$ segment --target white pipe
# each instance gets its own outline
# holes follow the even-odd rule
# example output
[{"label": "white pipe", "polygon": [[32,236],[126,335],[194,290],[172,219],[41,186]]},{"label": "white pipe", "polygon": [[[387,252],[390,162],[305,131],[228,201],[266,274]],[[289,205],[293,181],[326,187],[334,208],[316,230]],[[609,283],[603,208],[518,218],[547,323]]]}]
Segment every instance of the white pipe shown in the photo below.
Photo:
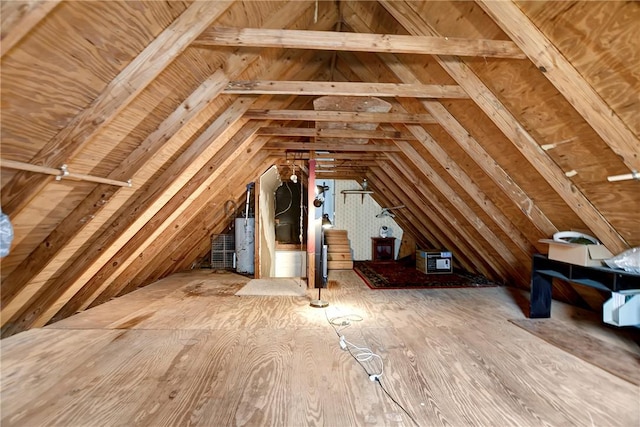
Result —
[{"label": "white pipe", "polygon": [[640,180],[640,174],[639,172],[635,170],[628,174],[625,174],[606,177],[609,182],[613,182],[629,180]]},{"label": "white pipe", "polygon": [[69,172],[66,165],[62,165],[62,167],[58,169],[5,159],[0,159],[0,167],[27,171],[52,175],[56,176],[56,180],[67,179],[88,181],[93,182],[124,187],[132,187],[132,182],[129,180],[125,182],[78,173]]}]

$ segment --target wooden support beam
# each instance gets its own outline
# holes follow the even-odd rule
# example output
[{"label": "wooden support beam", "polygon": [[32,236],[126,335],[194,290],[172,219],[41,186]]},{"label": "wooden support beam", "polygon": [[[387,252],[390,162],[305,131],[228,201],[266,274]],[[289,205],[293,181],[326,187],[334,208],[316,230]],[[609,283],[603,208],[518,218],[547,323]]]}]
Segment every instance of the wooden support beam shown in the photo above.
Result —
[{"label": "wooden support beam", "polygon": [[236,46],[326,50],[337,51],[343,50],[350,51],[381,52],[490,57],[518,59],[527,58],[513,42],[498,40],[485,40],[444,37],[368,34],[340,32],[268,29],[264,28],[243,28],[213,27],[204,32],[193,44],[197,46]]},{"label": "wooden support beam", "polygon": [[[558,229],[527,194],[493,158],[482,146],[446,108],[438,100],[421,100],[422,106],[437,120],[440,125],[492,180],[532,223],[540,232],[540,237],[547,237],[553,235]],[[379,65],[387,68],[401,81],[407,83],[421,83],[420,79],[396,55],[384,53],[378,53]],[[366,32],[371,30],[359,17],[358,13],[352,13],[347,19],[348,24],[356,31]],[[357,67],[360,72],[362,67]],[[376,70],[380,70],[379,66]]]},{"label": "wooden support beam", "polygon": [[[80,231],[89,224],[88,218],[93,218],[118,194],[123,191],[133,192],[131,190],[115,188],[108,185],[99,185],[55,228],[43,242],[38,245],[24,261],[6,277],[3,283],[2,304],[3,318],[13,315],[13,309],[8,308],[18,293],[23,290],[28,281],[41,272]],[[160,153],[163,147],[177,137],[187,139],[189,135],[181,134],[181,129],[187,129],[205,121],[207,113],[206,108],[221,91],[228,80],[222,71],[218,71],[207,79],[172,113],[122,162],[109,174],[109,178],[118,179],[129,176],[135,180],[143,170],[144,165]]]},{"label": "wooden support beam", "polygon": [[475,0],[482,8],[522,50],[543,74],[581,115],[615,153],[620,156],[631,171],[640,171],[640,140],[554,45],[531,21],[512,0],[498,2],[483,0]]},{"label": "wooden support beam", "polygon": [[396,152],[400,150],[393,144],[354,144],[348,145],[337,143],[325,143],[303,142],[279,142],[270,142],[263,148],[271,150],[300,151],[310,151],[361,152],[367,153],[382,152]]},{"label": "wooden support beam", "polygon": [[[468,242],[453,236],[457,233],[446,233],[448,228],[429,204],[425,203],[412,185],[408,185],[408,180],[387,160],[371,168],[370,186],[377,191],[373,194],[376,199],[382,195],[386,196],[390,203],[385,206],[403,205],[407,208],[397,212],[396,222],[399,218],[406,217],[408,223],[417,230],[416,235],[425,237],[429,244],[422,249],[437,248],[445,248],[453,252],[458,263],[470,272],[480,270],[486,274],[478,254],[468,248]],[[471,263],[467,262],[467,253],[476,259]],[[434,225],[437,223],[445,228]]]},{"label": "wooden support beam", "polygon": [[372,139],[395,140],[414,140],[415,138],[411,133],[407,132],[395,131],[345,129],[337,129],[325,128],[321,129],[315,128],[291,127],[264,127],[258,130],[258,135],[277,136],[307,137],[312,138],[363,138]]},{"label": "wooden support beam", "polygon": [[[474,209],[466,203],[413,147],[407,142],[398,141],[397,144],[401,149],[403,153],[433,185],[442,194],[443,198],[449,201],[455,208],[458,212],[458,217],[466,219],[477,232],[488,244],[504,262],[507,270],[510,274],[503,277],[509,277],[523,283],[528,282],[530,277],[517,267],[521,264],[513,253],[483,220],[479,217]],[[397,162],[397,157],[389,156],[393,162]]]},{"label": "wooden support beam", "polygon": [[269,120],[278,120],[338,122],[373,123],[396,123],[433,124],[437,123],[431,115],[427,114],[378,113],[362,112],[328,111],[302,110],[262,110],[256,109],[247,111],[244,117],[248,119]]},{"label": "wooden support beam", "polygon": [[[446,108],[439,101],[425,100],[421,103],[429,113],[438,121],[440,125],[510,199],[540,232],[540,236],[545,238],[554,234],[558,229],[542,211],[535,202],[510,176],[493,158],[482,146]],[[379,54],[382,60],[402,81],[417,81],[417,78],[408,67],[404,65],[398,57],[390,54]]]},{"label": "wooden support beam", "polygon": [[301,95],[314,96],[335,95],[361,97],[400,97],[465,99],[469,97],[458,85],[434,85],[391,83],[349,82],[296,81],[234,81],[229,83],[223,93],[228,94],[246,94]]},{"label": "wooden support beam", "polygon": [[[170,202],[150,221],[81,288],[55,315],[55,319],[62,319],[89,307],[98,299],[103,302],[120,293],[133,272],[140,269],[170,243],[183,228],[192,226],[191,221],[199,215],[207,217],[212,215],[205,208],[213,198],[226,188],[223,184],[212,188],[213,182],[223,176],[229,178],[229,183],[242,183],[243,188],[245,183],[244,179],[247,171],[255,175],[253,159],[261,146],[267,140],[255,139],[255,132],[260,123],[247,123],[198,173],[191,181],[189,188],[185,187],[173,198],[180,201],[190,199],[192,203],[182,203],[176,207],[176,203]],[[126,271],[130,271],[122,280],[118,280]],[[259,159],[263,161],[267,154],[262,154]],[[246,155],[250,158],[241,158]]]},{"label": "wooden support beam", "polygon": [[[433,138],[425,129],[420,126],[414,125],[409,125],[408,128],[418,138],[420,143],[436,160],[451,177],[474,201],[479,209],[485,212],[515,245],[522,251],[525,259],[529,260],[530,256],[537,251],[534,247],[520,231],[513,224],[500,209],[496,206],[488,195],[483,192],[469,176],[447,153]],[[405,144],[404,142],[398,141],[397,144]]]},{"label": "wooden support beam", "polygon": [[242,123],[241,118],[256,98],[239,98],[222,114],[182,153],[180,157],[155,180],[142,199],[125,210],[117,222],[92,241],[91,245],[84,253],[83,263],[76,263],[65,270],[52,285],[25,304],[10,318],[2,317],[2,336],[8,336],[36,325],[41,326],[47,323],[57,310],[77,292],[89,278],[93,277],[105,263],[153,217],[202,167],[211,158],[223,147],[236,130],[236,121]]},{"label": "wooden support beam", "polygon": [[[53,138],[31,159],[30,163],[55,167],[69,162],[88,142],[111,122],[150,83],[206,28],[230,6],[232,2],[195,2],[184,12],[155,39],[107,85],[100,95],[67,126]],[[51,178],[45,175],[34,174],[27,172],[18,172],[3,188],[1,199],[2,210],[10,216],[16,216],[46,184]]]},{"label": "wooden support beam", "polygon": [[2,1],[0,17],[1,21],[0,28],[0,59],[18,43],[52,11],[60,2],[60,0],[40,0],[27,2],[9,1]]},{"label": "wooden support beam", "polygon": [[[426,201],[431,208],[429,218],[435,222],[437,228],[442,231],[455,230],[448,236],[461,248],[465,249],[465,253],[472,259],[477,258],[479,254],[483,254],[487,252],[484,247],[473,234],[471,234],[463,224],[466,220],[469,224],[476,219],[475,215],[469,218],[463,217],[462,221],[453,216],[446,206],[443,200],[454,204],[446,198],[450,191],[445,190],[446,194],[441,197],[434,193],[423,180],[428,178],[421,168],[424,162],[415,163],[413,158],[403,159],[399,154],[388,154],[389,160],[398,170],[403,175],[389,175],[396,180],[402,177],[409,182],[419,196]],[[491,257],[487,256],[482,258],[502,280],[514,276],[514,268],[500,256]],[[477,231],[478,227],[471,224],[472,228]]]},{"label": "wooden support beam", "polygon": [[[230,200],[237,201],[245,192],[247,182],[255,181],[259,173],[269,166],[270,159],[264,151],[254,151],[252,158],[239,160],[228,167],[225,173],[228,178],[226,185],[213,187],[210,194],[206,193],[198,197],[208,196],[209,200],[201,205],[197,200],[187,209],[195,214],[185,220],[184,215],[177,218],[153,243],[137,256],[131,264],[94,300],[89,307],[96,306],[118,295],[123,295],[142,285],[150,283],[148,277],[160,272],[159,277],[188,268],[202,252],[199,248],[205,241],[207,250],[211,249],[211,235],[224,232],[229,220],[225,213],[224,204]],[[193,210],[197,207],[197,213]]]},{"label": "wooden support beam", "polygon": [[[625,240],[579,189],[571,182],[528,132],[489,89],[466,64],[457,58],[449,56],[445,57],[435,56],[439,64],[462,86],[475,102],[533,166],[547,181],[568,205],[604,245],[615,254],[630,248]],[[380,0],[380,4],[395,17],[408,32],[418,35],[433,35],[437,34],[412,8],[409,2]]]},{"label": "wooden support beam", "polygon": [[79,311],[86,309],[139,255],[157,239],[161,238],[163,232],[169,227],[177,221],[191,219],[202,207],[210,196],[209,191],[214,181],[230,174],[230,166],[240,167],[236,162],[242,155],[247,156],[247,151],[259,150],[261,144],[266,141],[255,141],[255,132],[261,123],[251,123],[243,126],[190,180],[188,185],[181,188],[175,196],[164,206],[129,240],[122,247],[110,260],[103,265],[100,269],[63,307],[65,317]]}]

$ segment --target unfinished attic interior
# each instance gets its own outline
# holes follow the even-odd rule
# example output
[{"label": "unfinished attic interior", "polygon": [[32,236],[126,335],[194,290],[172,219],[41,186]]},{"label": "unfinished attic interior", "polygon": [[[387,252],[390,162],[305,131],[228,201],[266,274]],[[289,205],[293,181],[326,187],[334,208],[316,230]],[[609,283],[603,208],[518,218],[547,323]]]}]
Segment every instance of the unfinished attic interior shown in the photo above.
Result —
[{"label": "unfinished attic interior", "polygon": [[[640,246],[640,2],[463,1],[39,1],[1,1],[1,209],[3,213],[1,275],[1,424],[6,425],[150,425],[195,423],[207,425],[639,425],[640,275],[600,263]],[[419,263],[424,250],[450,252],[453,271],[481,278],[491,287],[372,289],[352,267],[355,263],[376,261],[376,238],[393,239],[390,263]],[[599,243],[571,248],[594,258],[590,267],[551,259],[568,247],[551,239],[566,230]],[[235,295],[250,281],[284,279],[298,283],[299,295]],[[214,245],[233,235],[232,268],[215,268]],[[356,345],[374,352],[361,364],[351,356]],[[319,226],[324,216],[334,225],[330,232]],[[330,304],[322,310],[308,305],[316,300]],[[592,245],[609,255],[588,255]],[[250,245],[239,255],[238,240]]]}]

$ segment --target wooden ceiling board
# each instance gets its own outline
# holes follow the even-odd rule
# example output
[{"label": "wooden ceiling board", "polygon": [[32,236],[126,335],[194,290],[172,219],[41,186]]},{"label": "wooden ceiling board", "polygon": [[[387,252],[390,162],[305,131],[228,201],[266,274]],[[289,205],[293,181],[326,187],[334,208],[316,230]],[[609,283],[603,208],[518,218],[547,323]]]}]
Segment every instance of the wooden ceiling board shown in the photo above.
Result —
[{"label": "wooden ceiling board", "polygon": [[[385,198],[389,201],[385,206],[393,206],[404,205],[407,207],[397,214],[396,221],[400,223],[404,219],[410,230],[413,229],[420,249],[441,248],[447,248],[455,253],[456,261],[465,268],[471,270],[478,270],[489,276],[491,270],[484,266],[481,258],[473,256],[474,252],[469,250],[468,242],[462,240],[442,226],[443,222],[439,217],[426,203],[422,203],[420,195],[413,189],[406,185],[406,183],[398,182],[390,177],[387,172],[389,166],[388,162],[379,162],[379,166],[371,168],[370,180],[376,184],[372,187],[376,192],[373,197]],[[468,254],[472,254],[469,259]]]},{"label": "wooden ceiling board", "polygon": [[[343,152],[318,177],[369,178],[380,202],[408,205],[398,218],[419,243],[453,247],[461,265],[500,281],[527,289],[531,252],[545,250],[536,240],[558,228],[590,232],[586,223],[616,246],[640,243],[640,234],[635,215],[640,209],[637,181],[607,183],[607,176],[628,172],[625,165],[582,116],[589,118],[566,89],[561,93],[531,61],[473,57],[441,57],[249,47],[187,47],[147,85],[126,84],[137,95],[95,128],[86,145],[66,160],[71,170],[103,176],[119,173],[123,164],[135,165],[134,188],[116,191],[84,182],[50,182],[19,208],[13,202],[18,186],[15,171],[2,169],[3,205],[21,213],[12,217],[17,235],[11,255],[2,260],[3,297],[2,304],[3,335],[66,316],[191,265],[208,252],[209,234],[223,226],[221,213],[206,215],[230,199],[242,200],[247,177],[269,163],[286,163],[284,148],[306,148],[286,137],[262,137],[256,144],[254,126],[315,126],[298,120],[256,123],[240,116],[250,101],[253,109],[311,108],[312,97],[281,95],[257,98],[220,94],[169,138],[153,132],[167,120],[179,120],[182,104],[214,72],[231,80],[303,80],[380,83],[460,84],[474,100],[419,101],[407,98],[388,98],[393,112],[428,113],[443,125],[395,126],[398,131],[416,133],[421,142],[370,141],[363,150]],[[2,156],[7,159],[31,161],[46,144],[61,138],[78,117],[101,118],[82,113],[114,83],[113,79],[190,6],[189,2],[130,2],[63,2],[29,16],[22,32],[3,26],[2,75]],[[634,2],[521,2],[516,3],[632,132],[638,135],[640,123],[638,92],[640,43],[637,37],[640,8]],[[245,1],[230,2],[213,25],[242,28],[358,31],[385,35],[430,32],[420,21],[424,19],[438,33],[448,37],[510,40],[482,5],[473,2]],[[232,126],[215,139],[211,160],[193,156],[208,127],[227,116]],[[134,157],[153,137],[165,145],[151,156]],[[491,92],[485,96],[467,83],[477,75]],[[546,152],[535,150],[543,144],[558,144]],[[562,173],[573,170],[578,174],[566,179]],[[496,174],[487,159],[502,169]],[[17,41],[4,41],[7,31]],[[575,205],[584,205],[589,212],[580,212]],[[562,293],[573,299],[570,287]],[[13,204],[3,203],[10,193]]]},{"label": "wooden ceiling board", "polygon": [[640,137],[640,118],[637,113],[640,102],[637,95],[640,91],[640,72],[637,65],[640,61],[640,41],[637,34],[640,29],[640,8],[636,2],[609,2],[605,1],[583,2],[578,1],[545,3],[524,1],[517,1],[517,5],[522,9],[536,26],[544,33],[605,101],[623,120],[636,135]]},{"label": "wooden ceiling board", "polygon": [[[419,202],[424,212],[436,225],[435,230],[439,230],[447,237],[441,237],[439,241],[449,247],[455,252],[457,247],[479,266],[483,264],[483,259],[489,267],[489,277],[509,277],[508,268],[500,257],[495,258],[495,253],[492,248],[466,219],[455,215],[456,209],[450,201],[441,195],[440,191],[434,188],[430,181],[424,174],[424,167],[422,163],[415,164],[416,158],[400,155],[390,155],[390,167],[384,169],[394,182],[404,182],[403,189],[407,194],[411,194],[410,198]],[[453,244],[447,245],[449,238]],[[402,175],[406,179],[400,179]]]},{"label": "wooden ceiling board", "polygon": [[[449,214],[467,222],[469,226],[468,230],[472,230],[483,236],[482,241],[486,248],[491,248],[493,253],[497,253],[511,265],[516,260],[521,264],[526,264],[529,259],[529,254],[524,252],[506,235],[504,230],[496,223],[495,218],[489,215],[488,205],[491,200],[485,199],[481,207],[470,194],[473,189],[464,186],[450,175],[439,162],[431,154],[426,145],[420,144],[412,144],[415,150],[429,165],[431,170],[421,167],[421,172],[427,172],[430,182],[428,186],[433,193],[437,195],[439,200],[446,200],[450,203]],[[499,242],[498,246],[494,245]]]},{"label": "wooden ceiling board", "polygon": [[[3,120],[2,133],[3,155],[16,160],[27,161],[95,98],[127,63],[132,59],[167,25],[180,14],[179,3],[172,4],[152,2],[143,7],[135,6],[131,3],[81,2],[77,4],[61,4],[20,43],[19,49],[14,49],[2,59],[2,112]],[[124,27],[120,32],[112,30]]]},{"label": "wooden ceiling board", "polygon": [[[166,221],[167,215],[176,215],[184,209],[188,208],[188,203],[184,203],[176,205],[175,201],[186,201],[188,196],[189,198],[194,197],[186,195],[181,197],[176,196],[170,202],[173,206],[170,210],[165,207],[160,211],[156,211],[159,207],[156,202],[153,202],[153,206],[149,205],[149,210],[153,210],[157,213],[152,213],[153,219],[150,216],[146,225],[138,219],[135,222],[139,228],[135,233],[126,239],[122,238],[118,238],[117,242],[106,240],[109,235],[114,233],[112,228],[103,233],[105,237],[101,236],[98,240],[103,245],[109,245],[109,251],[104,251],[94,243],[88,253],[95,253],[97,248],[99,255],[95,260],[93,268],[88,273],[84,273],[78,278],[78,272],[74,272],[73,269],[68,269],[69,273],[66,272],[59,280],[70,275],[76,279],[72,285],[69,280],[65,279],[64,282],[68,288],[63,294],[58,290],[56,292],[57,296],[57,300],[51,304],[49,308],[44,312],[39,314],[38,319],[30,320],[39,323],[47,322],[55,313],[61,307],[89,281],[91,281],[91,277],[94,276],[104,281],[104,274],[112,274],[108,272],[102,274],[102,271],[111,267],[121,269],[130,262],[132,256],[127,255],[130,251],[135,250],[136,245],[141,251],[144,247],[143,244],[148,244],[148,236],[152,229],[157,235],[162,229],[158,226],[149,227],[154,222],[159,213],[163,213],[163,219],[159,219],[163,224],[167,224]],[[203,176],[202,180],[205,174],[208,180],[214,179],[218,176],[218,172],[217,168],[208,168],[210,172],[206,172],[197,174]],[[285,74],[292,71],[287,71],[286,64],[271,68],[271,72],[275,73],[279,72]],[[188,189],[200,191],[202,184],[191,182],[189,187],[184,187]],[[109,257],[118,255],[122,252],[124,258],[113,261],[109,261]],[[138,210],[137,206],[133,211],[130,207],[123,215],[131,215]],[[308,67],[304,70],[308,73],[313,71],[313,68]],[[140,204],[143,206],[148,205],[149,202],[146,201]],[[171,185],[177,189],[175,180]],[[126,224],[132,220],[128,219],[123,223]],[[131,227],[126,231],[130,234]],[[222,147],[220,153],[226,149]],[[39,300],[36,304],[43,304]],[[174,169],[175,164],[172,164],[172,169]],[[192,164],[188,168],[193,169]],[[55,287],[59,289],[62,285]],[[198,138],[199,140],[202,136],[201,134]],[[165,203],[169,203],[168,198]],[[233,155],[238,153],[229,153]],[[221,119],[217,118],[216,122]],[[198,159],[193,159],[194,162]],[[183,193],[186,191],[180,191]]]},{"label": "wooden ceiling board", "polygon": [[[527,259],[531,248],[530,244],[512,224],[510,220],[504,217],[502,221],[511,230],[510,232],[513,236],[517,238],[521,247],[525,249],[525,255]],[[390,77],[382,74],[382,73],[389,74],[388,70],[384,70],[384,67],[381,66],[373,70],[369,69],[370,73],[366,74],[363,71],[361,66],[356,69],[360,72],[360,77],[366,80],[374,80],[382,78],[383,79],[387,79]],[[447,182],[451,182],[452,180],[449,174],[446,173],[439,165],[436,169],[437,169],[440,176]],[[491,215],[491,218],[485,215],[484,223],[489,225],[491,227],[493,223],[492,218],[496,217],[497,213]],[[490,194],[493,195],[496,191],[492,182],[485,177],[485,183],[490,182]],[[457,190],[457,194],[460,194],[460,191],[464,192],[463,188],[468,188],[469,185],[464,186],[454,185]],[[460,159],[454,157],[450,159],[453,160],[454,164],[459,164]],[[415,108],[422,110],[425,108],[422,105],[415,105]],[[377,70],[380,74],[376,76],[374,71]],[[472,202],[472,206],[478,207],[477,204]],[[465,203],[469,203],[469,199],[467,199]],[[465,153],[464,157],[469,160]],[[494,233],[496,231],[495,226],[493,229]],[[487,203],[487,199],[485,199],[485,204]],[[406,105],[406,101],[402,103]],[[412,112],[416,112],[416,110],[412,110]],[[519,212],[516,208],[515,212]],[[437,125],[432,127],[437,128]],[[481,197],[488,197],[485,195]],[[516,247],[515,249],[517,252],[518,250]],[[445,134],[442,131],[441,134]],[[538,238],[541,236],[537,236]],[[536,238],[534,241],[538,239]],[[481,190],[480,188],[477,189]],[[497,192],[501,193],[500,191]]]}]

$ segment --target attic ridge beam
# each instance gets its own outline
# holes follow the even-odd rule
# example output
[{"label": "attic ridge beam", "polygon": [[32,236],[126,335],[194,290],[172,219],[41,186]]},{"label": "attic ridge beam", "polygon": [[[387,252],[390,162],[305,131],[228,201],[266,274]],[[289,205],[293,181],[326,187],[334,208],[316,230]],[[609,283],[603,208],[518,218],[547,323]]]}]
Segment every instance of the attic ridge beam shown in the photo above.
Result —
[{"label": "attic ridge beam", "polygon": [[319,138],[358,138],[381,139],[408,140],[415,140],[414,136],[407,132],[393,131],[366,130],[350,129],[325,129],[311,128],[289,127],[279,127],[263,127],[258,130],[258,135],[279,136],[314,137]]},{"label": "attic ridge beam", "polygon": [[625,164],[633,171],[640,171],[640,141],[611,108],[554,45],[511,0],[498,2],[483,0],[475,0],[481,7],[524,52],[549,81],[554,85],[615,153],[620,156]]},{"label": "attic ridge beam", "polygon": [[2,30],[0,48],[0,57],[2,57],[8,52],[27,34],[53,10],[60,2],[60,0],[39,0],[41,1],[29,2],[25,6],[24,2],[7,2],[3,5]]},{"label": "attic ridge beam", "polygon": [[273,120],[323,121],[334,122],[380,123],[397,123],[428,124],[437,124],[436,120],[429,114],[380,113],[362,112],[326,111],[304,110],[280,110],[258,109],[247,110],[244,117],[248,119]]},{"label": "attic ridge beam", "polygon": [[223,92],[227,94],[261,94],[314,95],[318,96],[331,95],[354,96],[369,97],[367,96],[388,97],[442,98],[463,99],[470,98],[459,85],[436,85],[388,83],[352,82],[291,81],[231,81]]},{"label": "attic ridge beam", "polygon": [[311,143],[299,142],[270,142],[265,145],[264,149],[275,150],[304,151],[327,151],[350,152],[396,152],[400,151],[398,147],[394,145],[347,144],[337,143],[319,143],[315,142]]},{"label": "attic ridge beam", "polygon": [[[93,101],[90,106],[75,116],[69,124],[44,145],[42,149],[31,159],[30,163],[56,167],[66,163],[85,146],[88,141],[103,129],[122,111],[177,57],[186,49],[193,40],[232,4],[231,2],[194,2],[117,75]],[[3,189],[1,203],[3,211],[10,216],[15,216],[51,180],[49,176],[35,175],[25,172],[18,172]]]},{"label": "attic ridge beam", "polygon": [[514,42],[498,40],[468,39],[444,37],[355,33],[319,31],[245,28],[233,28],[216,26],[204,31],[201,36],[192,44],[198,46],[232,46],[269,47],[341,51],[387,52],[394,53],[427,54],[490,57],[516,59],[527,59]]},{"label": "attic ridge beam", "polygon": [[[474,101],[542,176],[567,204],[606,247],[614,253],[619,253],[629,248],[629,244],[625,240],[580,190],[565,176],[563,172],[543,150],[524,127],[509,111],[496,96],[466,64],[457,58],[435,56],[436,60],[445,70],[455,80],[467,91]],[[426,33],[433,34],[437,33],[417,15],[410,5],[405,2],[397,1],[379,0],[380,4],[396,18],[408,32],[422,34]]]}]

